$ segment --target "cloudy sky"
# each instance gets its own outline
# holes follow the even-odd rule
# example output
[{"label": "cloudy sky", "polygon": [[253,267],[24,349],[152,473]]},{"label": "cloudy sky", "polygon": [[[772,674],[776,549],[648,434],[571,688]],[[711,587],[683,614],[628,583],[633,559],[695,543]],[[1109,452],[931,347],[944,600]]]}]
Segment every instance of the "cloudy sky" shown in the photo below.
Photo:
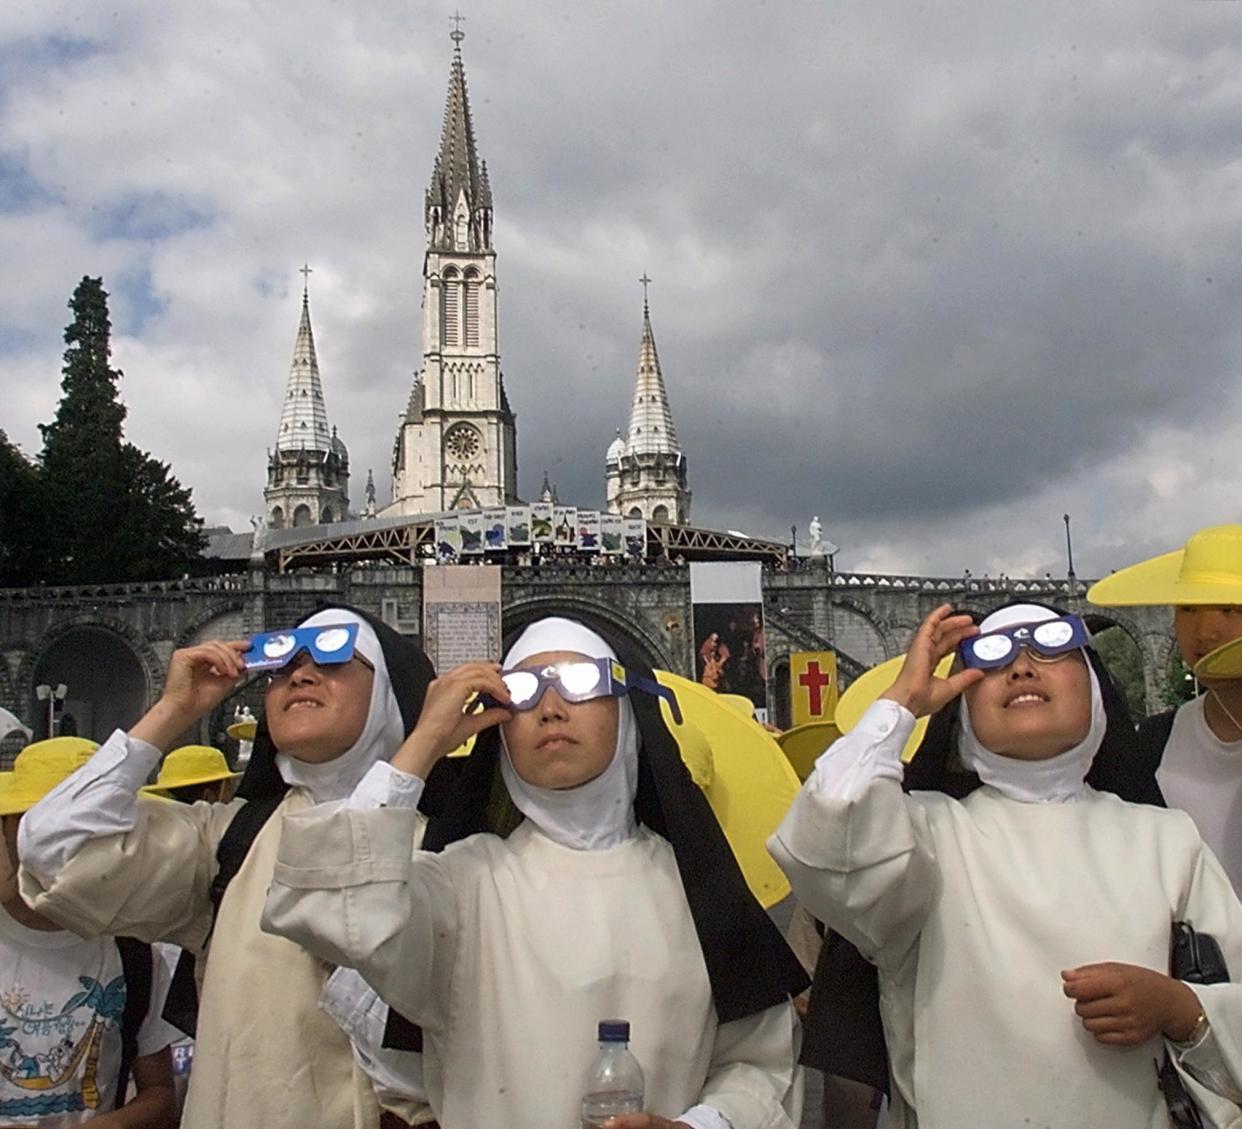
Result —
[{"label": "cloudy sky", "polygon": [[[1238,0],[1094,3],[941,0],[933,5],[731,0],[475,0],[466,4],[464,53],[477,139],[494,187],[503,372],[519,425],[519,490],[533,496],[547,467],[565,500],[587,507],[603,502],[603,451],[627,418],[641,325],[641,273],[651,274],[652,317],[672,409],[690,465],[694,524],[784,537],[819,514],[845,568],[944,574],[1065,572],[1063,512],[1072,514],[1076,571],[1095,575],[1178,544],[1199,525],[1242,520],[1242,6]],[[356,506],[370,466],[386,502],[393,434],[419,360],[423,196],[438,143],[451,51],[449,5],[418,0],[118,0],[105,4],[7,0],[0,7],[0,426],[31,455],[56,406],[67,299],[83,273],[105,276],[130,439],[172,464],[208,522],[243,529],[261,508],[266,449],[273,443],[296,329],[304,260],[329,416],[350,448]]]}]

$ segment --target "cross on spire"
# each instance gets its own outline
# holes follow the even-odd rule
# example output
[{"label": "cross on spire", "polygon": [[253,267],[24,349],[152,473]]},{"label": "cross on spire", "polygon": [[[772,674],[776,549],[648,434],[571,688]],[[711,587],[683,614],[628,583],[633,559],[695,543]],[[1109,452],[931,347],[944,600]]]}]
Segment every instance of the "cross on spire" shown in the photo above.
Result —
[{"label": "cross on spire", "polygon": [[466,21],[459,11],[452,16],[448,20],[454,24],[454,29],[450,34],[450,39],[455,43],[455,50],[460,51],[460,44],[465,39],[465,34],[461,29],[461,24]]},{"label": "cross on spire", "polygon": [[304,277],[304,300],[307,300],[308,296],[308,288],[309,274],[313,273],[313,269],[308,267],[310,266],[304,263],[304,267],[299,269],[299,273],[302,273]]},{"label": "cross on spire", "polygon": [[648,286],[653,280],[648,277],[644,270],[644,274],[639,280],[643,287],[644,293],[644,313],[648,313]]}]

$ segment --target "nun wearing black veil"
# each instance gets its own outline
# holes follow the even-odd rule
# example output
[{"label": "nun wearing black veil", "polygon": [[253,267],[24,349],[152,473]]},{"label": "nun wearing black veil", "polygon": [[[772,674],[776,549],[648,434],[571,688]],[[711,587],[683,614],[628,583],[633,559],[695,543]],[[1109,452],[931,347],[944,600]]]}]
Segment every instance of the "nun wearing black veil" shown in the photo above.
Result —
[{"label": "nun wearing black veil", "polygon": [[[992,614],[978,627],[945,606],[923,621],[895,683],[821,759],[769,846],[801,902],[876,967],[889,1074],[890,1128],[957,1129],[966,1126],[1161,1127],[1173,1125],[1154,1067],[1167,1053],[1206,1120],[1220,1126],[1242,1124],[1242,985],[1188,985],[1167,976],[1172,924],[1183,920],[1218,939],[1231,968],[1242,969],[1242,909],[1217,861],[1184,814],[1133,804],[1091,786],[1114,776],[1132,736],[1115,688],[1093,650],[1081,620],[1038,605],[1016,605]],[[926,738],[907,771],[900,755],[918,716],[933,715]],[[822,961],[811,1003],[831,1011],[831,956]],[[865,1014],[833,1019],[837,1038],[868,1030]],[[945,678],[936,676],[937,663],[957,650],[963,657]],[[856,1062],[837,1069],[872,1083]]]},{"label": "nun wearing black veil", "polygon": [[[685,769],[655,697],[664,692],[641,662],[579,623],[550,617],[529,626],[502,664],[468,664],[433,682],[420,723],[390,764],[373,767],[347,810],[302,812],[286,819],[263,925],[329,961],[356,968],[390,1005],[422,1029],[424,1079],[430,1103],[444,1129],[538,1129],[577,1125],[599,1020],[616,1017],[631,1022],[631,1049],[645,1070],[645,1112],[616,1119],[620,1126],[755,1129],[798,1125],[797,1026],[790,998],[806,983],[804,974],[746,885],[706,800]],[[412,860],[410,846],[422,785],[435,763],[474,732],[480,734],[456,789]],[[602,679],[587,687],[581,675],[593,665]]]}]

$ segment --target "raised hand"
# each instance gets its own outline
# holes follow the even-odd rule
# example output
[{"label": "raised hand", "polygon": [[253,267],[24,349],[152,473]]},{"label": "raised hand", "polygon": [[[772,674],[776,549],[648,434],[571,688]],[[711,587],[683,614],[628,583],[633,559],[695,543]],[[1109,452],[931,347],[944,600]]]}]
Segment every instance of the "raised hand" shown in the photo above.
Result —
[{"label": "raised hand", "polygon": [[159,700],[130,731],[132,735],[164,750],[183,731],[213,709],[231,693],[245,672],[242,656],[250,644],[245,640],[209,642],[175,651],[170,661],[163,692]]},{"label": "raised hand", "polygon": [[982,670],[966,669],[944,679],[935,673],[937,665],[944,657],[953,653],[963,640],[979,632],[968,615],[952,613],[952,606],[944,603],[927,616],[916,633],[899,674],[891,687],[881,697],[898,702],[917,717],[933,713],[985,676]]},{"label": "raised hand", "polygon": [[1177,1041],[1187,1040],[1195,1028],[1201,1013],[1199,1001],[1193,990],[1184,983],[1152,969],[1116,962],[1102,962],[1061,972],[1064,995],[1076,1001],[1074,1009],[1086,1029],[1102,1044],[1121,1046],[1138,1046],[1159,1033]]},{"label": "raised hand", "polygon": [[509,692],[500,676],[500,665],[493,663],[467,663],[436,679],[429,686],[417,725],[392,759],[392,766],[400,771],[425,778],[436,762],[449,752],[483,730],[511,718],[513,713],[502,705],[478,709],[471,708],[480,694],[486,694],[498,702],[507,704],[510,700]]}]

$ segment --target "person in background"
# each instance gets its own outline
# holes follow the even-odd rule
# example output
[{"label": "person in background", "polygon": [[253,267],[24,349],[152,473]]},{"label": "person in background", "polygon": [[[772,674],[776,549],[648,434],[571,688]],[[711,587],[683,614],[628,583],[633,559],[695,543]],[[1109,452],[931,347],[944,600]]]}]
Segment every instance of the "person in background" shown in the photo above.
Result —
[{"label": "person in background", "polygon": [[[94,1129],[170,1129],[176,1122],[170,1046],[182,1034],[160,1018],[171,977],[165,964],[152,956],[150,947],[129,939],[76,936],[27,906],[17,891],[18,837],[25,812],[90,758],[96,746],[83,738],[61,736],[29,745],[17,757],[14,770],[0,777],[0,814],[3,818],[4,859],[0,869],[0,996],[5,1004],[0,1020],[0,1126],[60,1129],[89,1123]],[[126,1101],[131,1079],[135,1096]]]}]

